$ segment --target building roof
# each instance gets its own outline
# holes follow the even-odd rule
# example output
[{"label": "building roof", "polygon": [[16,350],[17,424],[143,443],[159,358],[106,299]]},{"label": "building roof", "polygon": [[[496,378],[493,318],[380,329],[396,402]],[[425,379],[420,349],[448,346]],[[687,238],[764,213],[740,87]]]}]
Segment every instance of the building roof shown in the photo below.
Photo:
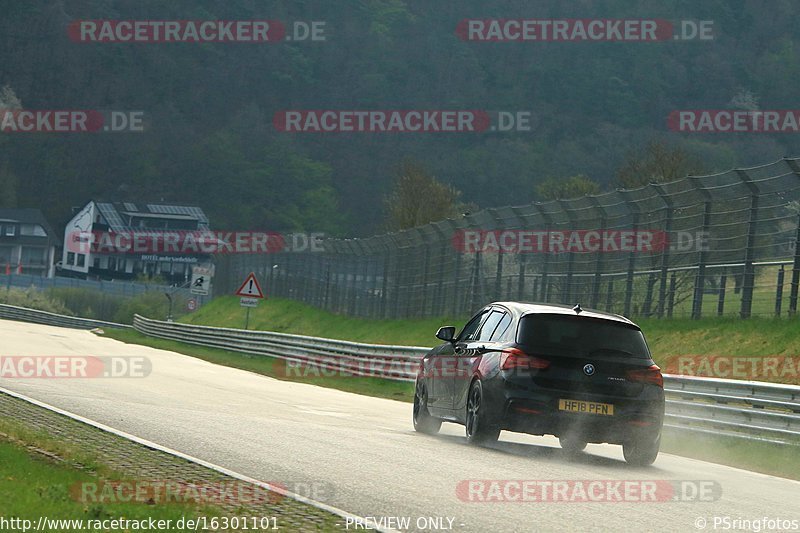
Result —
[{"label": "building roof", "polygon": [[[40,210],[35,208],[0,208],[0,221],[11,221],[22,224],[37,224],[43,227],[49,240],[53,240],[55,235],[54,231]],[[33,243],[38,239],[42,239],[42,237],[25,237],[25,239],[34,239]]]},{"label": "building roof", "polygon": [[[95,202],[98,209],[107,222],[111,230],[116,232],[129,231],[142,231],[142,229],[128,226],[125,219],[129,216],[136,216],[146,218],[157,218],[179,220],[198,220],[198,229],[209,229],[209,219],[200,207],[190,206],[155,204],[148,204],[128,202]],[[148,232],[158,231],[149,228]]]}]

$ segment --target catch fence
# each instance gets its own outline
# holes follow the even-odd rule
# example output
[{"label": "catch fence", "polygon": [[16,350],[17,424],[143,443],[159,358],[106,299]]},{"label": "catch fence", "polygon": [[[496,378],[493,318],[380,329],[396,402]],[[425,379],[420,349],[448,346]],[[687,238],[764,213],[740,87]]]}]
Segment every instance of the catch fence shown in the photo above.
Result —
[{"label": "catch fence", "polygon": [[326,239],[323,252],[234,255],[217,258],[217,294],[232,293],[251,270],[263,281],[267,295],[296,299],[334,312],[363,317],[396,318],[439,316],[464,317],[490,300],[517,300],[580,305],[636,317],[653,317],[734,315],[744,317],[796,315],[800,272],[800,158],[786,158],[767,165],[704,176],[691,176],[671,182],[571,199],[489,209],[403,231],[360,239]]}]

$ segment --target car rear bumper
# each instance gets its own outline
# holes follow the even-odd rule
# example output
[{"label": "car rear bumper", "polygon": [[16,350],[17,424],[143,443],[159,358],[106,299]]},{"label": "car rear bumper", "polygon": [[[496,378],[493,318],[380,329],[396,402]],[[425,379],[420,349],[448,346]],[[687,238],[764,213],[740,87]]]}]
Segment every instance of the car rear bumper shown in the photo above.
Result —
[{"label": "car rear bumper", "polygon": [[[662,388],[655,386],[646,386],[639,396],[633,398],[550,390],[526,390],[511,386],[501,380],[496,380],[497,387],[487,387],[490,403],[494,408],[493,418],[501,429],[537,435],[546,434],[583,440],[587,442],[620,444],[634,438],[657,438],[661,431],[664,413],[664,394]],[[576,413],[559,409],[559,399],[593,402],[613,405],[613,414]]]}]

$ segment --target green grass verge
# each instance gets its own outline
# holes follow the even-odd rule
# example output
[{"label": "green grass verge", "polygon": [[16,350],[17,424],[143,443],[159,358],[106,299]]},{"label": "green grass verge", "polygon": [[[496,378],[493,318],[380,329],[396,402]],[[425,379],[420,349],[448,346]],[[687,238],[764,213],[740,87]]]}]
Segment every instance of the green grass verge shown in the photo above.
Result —
[{"label": "green grass verge", "polygon": [[[464,317],[411,319],[405,320],[371,319],[353,318],[324,311],[299,302],[282,299],[270,299],[261,302],[257,308],[251,309],[249,329],[273,331],[371,343],[426,346],[432,346],[438,340],[434,337],[438,327],[446,323],[452,325],[464,324]],[[240,328],[245,328],[245,308],[239,306],[239,298],[234,296],[216,298],[196,311],[181,318],[180,322],[193,324]]]},{"label": "green grass verge", "polygon": [[[223,516],[219,509],[209,506],[191,506],[186,504],[166,503],[147,504],[139,502],[131,503],[83,503],[71,490],[83,483],[97,483],[100,476],[105,480],[127,480],[89,456],[84,455],[78,447],[38,432],[31,431],[21,424],[7,418],[0,418],[0,499],[4,518],[14,517],[31,520],[35,526],[40,516],[52,519],[77,520],[102,520],[122,517],[133,520],[171,520],[174,525],[182,517],[189,518]],[[73,531],[77,528],[61,524],[57,531]]]},{"label": "green grass verge", "polygon": [[695,434],[677,433],[665,430],[660,449],[664,452],[709,462],[726,465],[789,479],[800,480],[800,464],[797,460],[800,446],[780,446],[775,444],[746,440],[734,437],[708,436]]},{"label": "green grass verge", "polygon": [[[773,355],[800,356],[800,329],[795,319],[757,318],[742,320],[732,317],[716,317],[698,320],[684,318],[666,319],[645,319],[638,322],[644,331],[656,362],[664,368],[674,356],[697,355],[712,355],[750,357]],[[425,346],[433,346],[438,342],[434,335],[440,325],[463,325],[468,317],[453,317],[398,320],[361,319],[343,316],[328,312],[294,301],[279,299],[263,301],[257,308],[251,310],[250,328],[371,343]],[[245,311],[239,306],[238,297],[218,297],[194,313],[183,317],[180,321],[193,324],[239,328],[244,327]],[[798,380],[798,373],[774,380],[780,382],[800,384]]]}]

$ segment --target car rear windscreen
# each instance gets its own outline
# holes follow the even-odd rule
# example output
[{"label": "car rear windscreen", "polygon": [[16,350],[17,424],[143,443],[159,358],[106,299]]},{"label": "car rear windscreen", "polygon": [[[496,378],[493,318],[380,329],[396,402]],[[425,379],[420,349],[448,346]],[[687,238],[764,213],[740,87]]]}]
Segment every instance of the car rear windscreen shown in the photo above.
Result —
[{"label": "car rear windscreen", "polygon": [[546,354],[602,357],[606,355],[610,357],[624,356],[645,359],[650,359],[650,354],[643,335],[637,327],[614,321],[588,317],[554,314],[535,314],[525,316],[521,319],[517,335],[517,343]]}]

